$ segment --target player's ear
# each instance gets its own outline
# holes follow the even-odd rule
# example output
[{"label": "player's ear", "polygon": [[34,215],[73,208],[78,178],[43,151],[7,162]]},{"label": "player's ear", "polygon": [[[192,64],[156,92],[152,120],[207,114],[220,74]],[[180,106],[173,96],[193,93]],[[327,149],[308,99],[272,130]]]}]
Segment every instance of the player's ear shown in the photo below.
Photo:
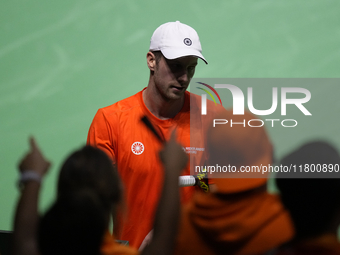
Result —
[{"label": "player's ear", "polygon": [[154,54],[153,53],[149,51],[146,56],[147,60],[147,64],[149,69],[151,70],[149,71],[154,71],[156,67],[156,58]]}]

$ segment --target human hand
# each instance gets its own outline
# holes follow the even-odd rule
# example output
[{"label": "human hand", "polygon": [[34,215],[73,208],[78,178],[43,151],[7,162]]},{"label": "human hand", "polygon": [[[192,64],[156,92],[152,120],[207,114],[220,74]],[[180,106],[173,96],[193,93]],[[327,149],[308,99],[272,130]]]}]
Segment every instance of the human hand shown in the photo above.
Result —
[{"label": "human hand", "polygon": [[176,141],[176,130],[174,129],[171,134],[170,140],[166,142],[163,148],[160,152],[159,154],[162,162],[166,170],[169,169],[171,173],[175,173],[178,176],[186,166],[188,161],[188,157],[184,151],[182,146],[177,142]]},{"label": "human hand", "polygon": [[25,172],[25,171],[29,170],[34,172],[40,176],[43,177],[44,175],[48,170],[51,164],[48,160],[47,161],[37,145],[35,139],[32,137],[30,137],[30,150],[20,162],[19,165],[19,169],[21,173]]}]

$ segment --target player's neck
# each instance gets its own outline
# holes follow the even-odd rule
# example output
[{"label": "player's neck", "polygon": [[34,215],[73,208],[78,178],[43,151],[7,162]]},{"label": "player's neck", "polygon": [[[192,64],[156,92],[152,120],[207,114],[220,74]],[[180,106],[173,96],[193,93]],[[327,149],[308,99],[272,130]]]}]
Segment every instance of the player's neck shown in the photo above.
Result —
[{"label": "player's neck", "polygon": [[150,87],[149,87],[143,91],[143,100],[145,105],[152,114],[156,117],[163,120],[173,118],[180,112],[184,104],[185,97],[183,94],[183,97],[179,99],[175,100],[166,100],[160,96],[161,95],[155,96],[152,92]]}]

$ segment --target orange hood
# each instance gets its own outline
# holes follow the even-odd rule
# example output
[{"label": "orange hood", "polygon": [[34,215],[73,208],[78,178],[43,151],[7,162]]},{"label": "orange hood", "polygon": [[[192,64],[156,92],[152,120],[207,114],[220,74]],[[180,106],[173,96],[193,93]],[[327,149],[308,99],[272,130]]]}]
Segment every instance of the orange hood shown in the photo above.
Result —
[{"label": "orange hood", "polygon": [[257,192],[246,197],[230,199],[221,199],[212,193],[208,194],[196,193],[192,201],[183,211],[181,228],[178,241],[178,254],[201,252],[198,254],[260,254],[276,247],[291,239],[293,235],[293,230],[292,223],[287,212],[286,212],[277,196],[268,194],[267,192]]}]

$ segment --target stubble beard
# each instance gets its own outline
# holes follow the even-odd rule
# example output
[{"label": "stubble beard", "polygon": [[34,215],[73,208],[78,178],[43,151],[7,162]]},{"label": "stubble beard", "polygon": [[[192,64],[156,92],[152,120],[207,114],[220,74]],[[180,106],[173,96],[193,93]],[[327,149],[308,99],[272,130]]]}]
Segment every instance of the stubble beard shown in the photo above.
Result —
[{"label": "stubble beard", "polygon": [[185,92],[187,88],[187,87],[182,90],[183,91],[178,91],[177,93],[173,91],[175,89],[171,86],[173,85],[169,85],[165,88],[158,85],[156,85],[156,87],[159,93],[165,101],[170,102],[170,101],[181,100],[184,96]]},{"label": "stubble beard", "polygon": [[174,86],[179,87],[179,86],[183,87],[182,84],[165,84],[162,82],[163,80],[161,76],[160,77],[158,71],[159,67],[157,63],[156,69],[154,75],[154,82],[155,88],[164,101],[168,102],[177,100],[181,100],[183,98],[188,87],[190,82],[189,81],[188,85],[183,88],[182,91],[175,91],[173,87]]}]

